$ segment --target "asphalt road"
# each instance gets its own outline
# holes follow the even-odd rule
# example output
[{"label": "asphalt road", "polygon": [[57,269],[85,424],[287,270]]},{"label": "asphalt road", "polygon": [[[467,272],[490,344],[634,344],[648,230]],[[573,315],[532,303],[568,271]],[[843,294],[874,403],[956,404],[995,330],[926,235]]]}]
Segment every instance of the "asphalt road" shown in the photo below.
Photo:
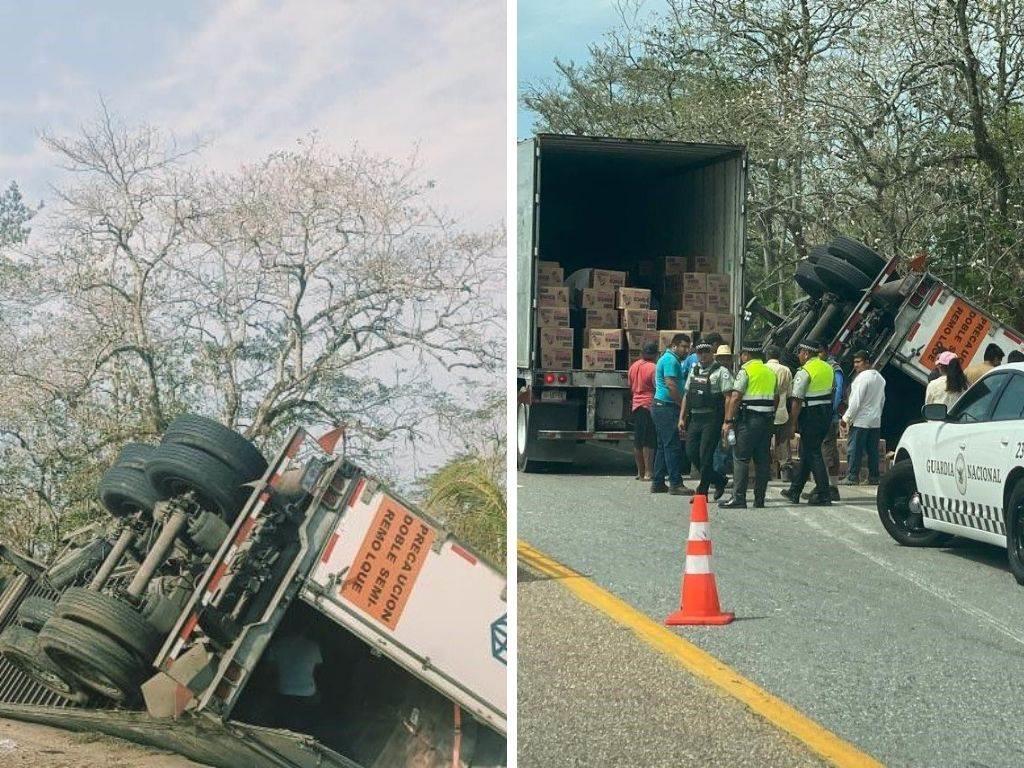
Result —
[{"label": "asphalt road", "polygon": [[[873,487],[845,490],[843,503],[827,508],[793,506],[779,498],[773,485],[766,510],[711,510],[713,564],[724,609],[736,612],[737,621],[723,628],[681,628],[682,635],[855,746],[890,766],[962,766],[975,768],[1024,765],[1024,591],[1009,574],[1002,549],[964,541],[943,549],[910,549],[897,546],[882,529],[874,508]],[[646,484],[633,480],[631,458],[595,446],[588,466],[570,474],[519,474],[518,536],[659,621],[677,607],[689,515],[688,498],[648,494]],[[520,708],[533,695],[520,684]],[[525,613],[519,620],[521,634],[531,632]]]}]

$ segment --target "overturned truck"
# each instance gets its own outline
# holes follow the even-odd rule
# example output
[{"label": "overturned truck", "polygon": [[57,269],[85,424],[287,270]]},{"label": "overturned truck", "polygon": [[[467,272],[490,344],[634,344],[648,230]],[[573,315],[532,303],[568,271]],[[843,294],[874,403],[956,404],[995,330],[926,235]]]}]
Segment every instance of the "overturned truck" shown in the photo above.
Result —
[{"label": "overturned truck", "polygon": [[453,537],[439,524],[347,461],[340,429],[318,439],[295,428],[271,463],[244,437],[207,418],[183,415],[169,426],[159,445],[127,444],[100,482],[99,496],[111,519],[70,534],[65,549],[47,565],[0,545],[0,554],[18,570],[0,595],[0,715],[74,728],[95,730],[170,749],[212,766],[498,766],[506,764],[506,586],[503,574]]},{"label": "overturned truck", "polygon": [[852,370],[852,357],[858,350],[865,350],[886,379],[886,403],[880,435],[894,444],[910,422],[918,419],[928,379],[940,352],[947,350],[957,353],[965,367],[982,360],[987,344],[996,343],[1005,353],[1024,346],[1024,336],[1002,323],[939,278],[924,270],[923,260],[904,263],[897,257],[886,259],[866,245],[840,235],[828,243],[811,247],[807,258],[798,262],[793,279],[804,293],[786,318],[765,308],[756,297],[747,303],[744,315],[744,335],[767,339],[766,344],[779,346],[793,365],[798,343],[824,343],[849,375]]}]

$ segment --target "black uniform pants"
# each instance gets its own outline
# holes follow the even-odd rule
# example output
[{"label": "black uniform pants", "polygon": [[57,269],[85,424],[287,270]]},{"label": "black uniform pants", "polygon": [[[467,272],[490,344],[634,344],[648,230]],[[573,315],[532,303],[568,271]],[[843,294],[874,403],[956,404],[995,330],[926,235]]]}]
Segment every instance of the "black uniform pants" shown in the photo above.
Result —
[{"label": "black uniform pants", "polygon": [[813,474],[816,491],[827,499],[830,493],[828,472],[821,451],[822,444],[828,432],[832,418],[832,405],[825,405],[809,407],[805,405],[800,411],[798,422],[800,436],[799,453],[800,465],[792,480],[791,490],[799,494],[803,489],[810,475]]},{"label": "black uniform pants", "polygon": [[714,470],[714,455],[716,446],[721,439],[721,431],[725,414],[720,412],[711,412],[707,413],[691,413],[687,423],[687,451],[690,461],[699,468],[701,478],[695,493],[706,494],[710,485],[717,485],[725,483],[725,478]]},{"label": "black uniform pants", "polygon": [[[748,410],[744,410],[737,424],[736,433],[737,438],[734,455],[734,460],[746,466],[752,458],[756,465],[755,488],[755,498],[763,500],[769,480],[771,448],[770,443],[774,428],[774,413],[762,413]],[[741,497],[746,489],[736,488],[737,496]],[[743,473],[744,481],[749,474],[749,469]]]}]

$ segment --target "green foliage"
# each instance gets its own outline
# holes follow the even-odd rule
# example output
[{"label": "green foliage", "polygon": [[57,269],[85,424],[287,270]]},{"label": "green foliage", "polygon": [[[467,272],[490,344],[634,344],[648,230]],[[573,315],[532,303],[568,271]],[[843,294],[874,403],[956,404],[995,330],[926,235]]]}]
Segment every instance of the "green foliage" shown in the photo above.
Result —
[{"label": "green foliage", "polygon": [[36,213],[25,204],[17,183],[12,181],[8,188],[0,194],[0,247],[24,242],[30,234],[28,223]]},{"label": "green foliage", "polygon": [[473,453],[454,458],[424,481],[426,509],[450,526],[455,535],[501,568],[505,566],[507,547],[506,525],[507,519],[507,498],[504,484],[505,470],[504,454],[489,454]]}]

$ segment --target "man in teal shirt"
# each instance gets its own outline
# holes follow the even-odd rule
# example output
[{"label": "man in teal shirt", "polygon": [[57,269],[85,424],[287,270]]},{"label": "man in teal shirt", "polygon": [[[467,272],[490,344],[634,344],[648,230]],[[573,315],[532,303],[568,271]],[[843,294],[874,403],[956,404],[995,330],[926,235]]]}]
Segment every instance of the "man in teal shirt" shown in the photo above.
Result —
[{"label": "man in teal shirt", "polygon": [[[680,406],[684,381],[681,361],[688,356],[691,340],[687,334],[676,334],[667,349],[658,361],[655,371],[655,388],[652,414],[657,435],[658,446],[655,458],[651,493],[669,493],[673,495],[690,495],[694,492],[683,485],[684,457],[679,431]],[[664,484],[667,473],[669,485]]]}]

